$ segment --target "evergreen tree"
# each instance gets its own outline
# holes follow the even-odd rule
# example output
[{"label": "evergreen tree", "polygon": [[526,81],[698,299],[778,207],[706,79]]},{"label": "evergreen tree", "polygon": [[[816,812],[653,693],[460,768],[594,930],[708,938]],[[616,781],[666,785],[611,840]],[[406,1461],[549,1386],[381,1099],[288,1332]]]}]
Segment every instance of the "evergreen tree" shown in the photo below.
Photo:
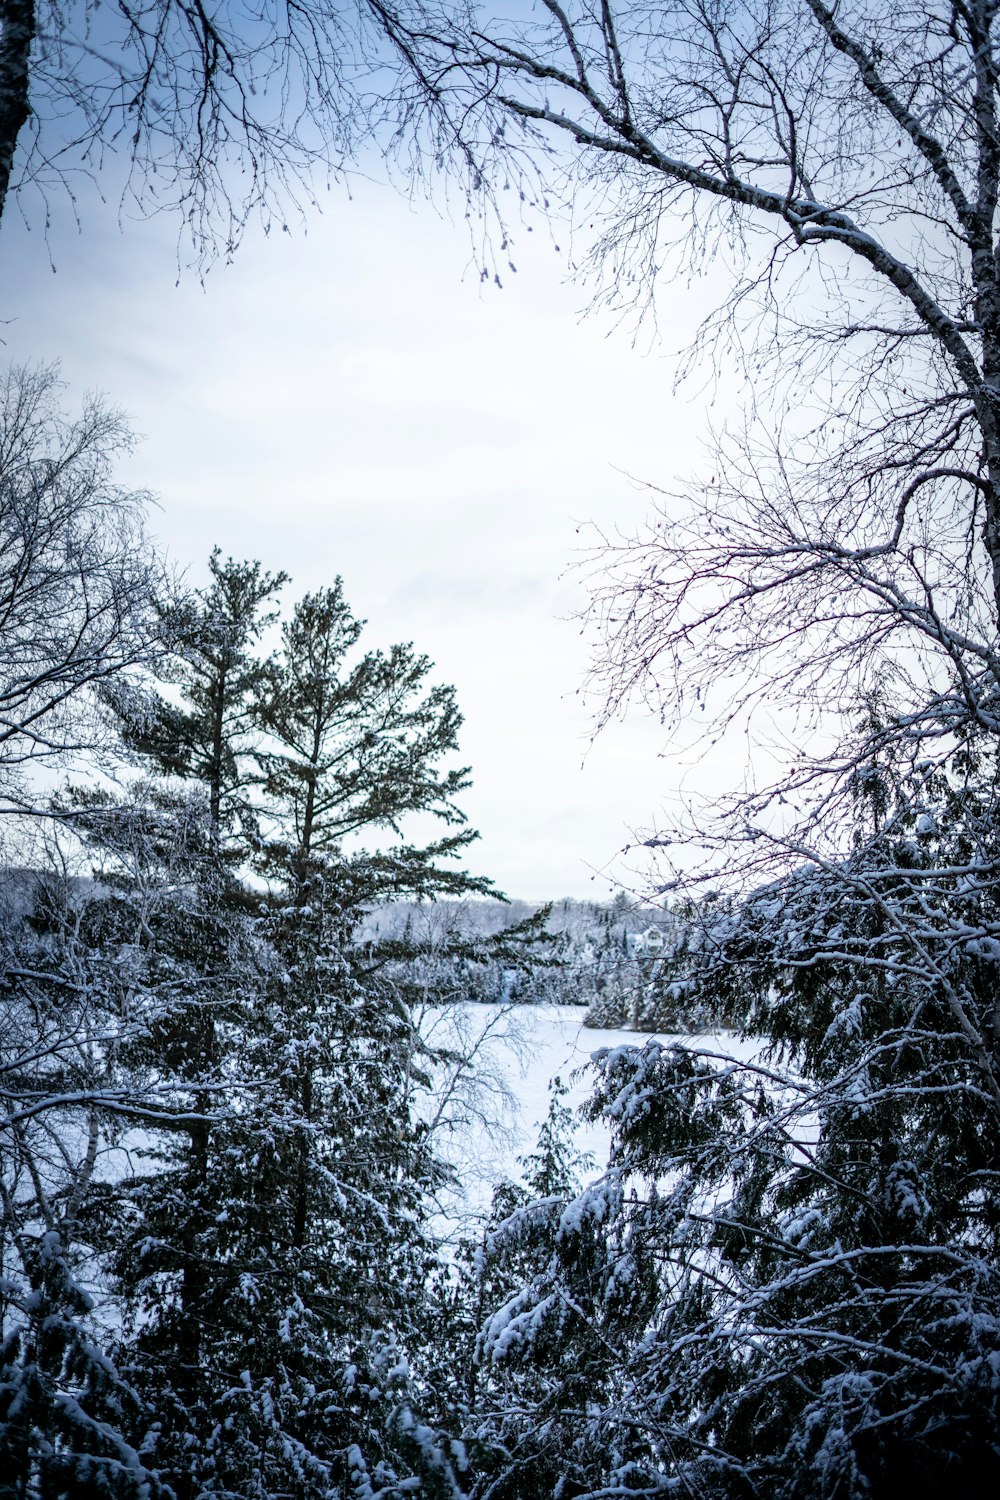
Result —
[{"label": "evergreen tree", "polygon": [[[346,836],[382,828],[400,834],[402,821],[413,813],[428,813],[449,825],[466,822],[454,799],[469,785],[467,768],[440,769],[440,761],[455,752],[461,719],[452,687],[425,687],[430,661],[403,644],[353,657],[365,623],[352,616],[339,578],[331,588],[303,597],[282,630],[282,651],[267,664],[264,686],[255,706],[256,721],[269,734],[274,747],[262,757],[267,771],[266,789],[302,859],[330,852],[338,853]],[[476,835],[465,829],[444,852],[453,853],[466,846]],[[467,880],[456,883],[459,889],[477,887]]]},{"label": "evergreen tree", "polygon": [[253,720],[266,668],[255,652],[265,631],[277,617],[271,603],[288,578],[284,573],[270,574],[257,562],[240,563],[223,557],[217,547],[209,557],[210,584],[170,611],[171,632],[177,643],[170,676],[184,697],[181,706],[154,690],[124,706],[120,725],[126,744],[139,753],[149,766],[168,776],[199,783],[207,795],[210,823],[220,843],[228,836],[242,838],[237,850],[241,856],[254,827],[249,756],[253,747]]},{"label": "evergreen tree", "polygon": [[555,1405],[576,1415],[562,1432],[572,1493],[676,1493],[799,1500],[934,1495],[948,1481],[970,1496],[992,1495],[1000,1478],[1000,1304],[995,1012],[997,953],[995,771],[990,757],[963,750],[945,767],[895,773],[875,765],[861,778],[855,849],[841,860],[804,865],[728,910],[697,960],[697,983],[729,1011],[742,1010],[748,1035],[742,1052],[729,1058],[689,1045],[615,1049],[602,1056],[593,1108],[613,1130],[609,1171],[561,1214],[549,1261],[488,1322],[484,1343],[495,1361],[521,1359],[542,1393],[527,1408],[512,1399],[494,1421],[509,1450],[544,1428]]},{"label": "evergreen tree", "polygon": [[[64,1226],[54,1214],[49,1225],[30,1228],[23,1223],[22,1211],[5,1190],[2,1205],[9,1238],[17,1247],[19,1263],[16,1283],[5,1275],[3,1289],[5,1312],[0,1352],[0,1491],[3,1500],[149,1500],[162,1492],[155,1470],[154,1419],[107,1352],[92,1317],[93,1301],[74,1270]],[[128,1427],[138,1431],[143,1439],[136,1448],[122,1434]]]},{"label": "evergreen tree", "polygon": [[[212,1334],[240,1279],[218,1218],[220,1202],[232,1188],[225,1132],[232,1113],[244,1111],[251,1068],[244,1044],[270,955],[255,926],[257,899],[246,886],[241,869],[255,834],[252,711],[264,670],[255,650],[275,615],[271,606],[285,575],[272,576],[258,564],[224,560],[217,548],[209,559],[210,583],[174,612],[173,629],[179,644],[169,676],[181,697],[180,704],[152,690],[121,721],[126,744],[166,780],[147,789],[145,808],[134,808],[128,855],[123,862],[117,810],[90,821],[89,834],[97,852],[120,871],[125,900],[152,889],[156,916],[148,925],[150,951],[174,1002],[150,1038],[150,1053],[188,1103],[185,1129],[168,1133],[154,1151],[155,1169],[132,1182],[130,1231],[119,1244],[119,1276],[136,1333],[131,1349],[150,1399],[164,1416],[163,1463],[179,1495],[195,1494],[211,1466],[205,1442],[217,1423],[212,1408]],[[136,818],[161,834],[134,855]]]},{"label": "evergreen tree", "polygon": [[[545,1344],[551,1365],[518,1329],[518,1310],[549,1265],[565,1210],[578,1192],[593,1159],[573,1146],[576,1115],[564,1102],[567,1088],[558,1077],[551,1084],[549,1109],[534,1150],[520,1159],[521,1180],[498,1183],[480,1236],[461,1241],[454,1262],[441,1267],[434,1283],[433,1318],[424,1371],[425,1397],[441,1424],[460,1434],[470,1492],[519,1500],[547,1493],[575,1493],[573,1445],[575,1420],[567,1365],[557,1377],[561,1328]],[[588,1396],[596,1401],[600,1387],[592,1386]],[[562,1309],[572,1322],[573,1308]]]},{"label": "evergreen tree", "polygon": [[[409,1108],[414,1047],[404,989],[397,981],[404,948],[357,943],[354,933],[367,909],[387,899],[489,889],[449,863],[471,841],[454,798],[467,783],[466,771],[439,768],[454,749],[460,721],[451,689],[424,687],[430,664],[406,646],[361,654],[356,649],[361,630],[336,586],[302,601],[283,630],[281,650],[263,661],[253,655],[276,583],[254,565],[223,563],[213,554],[212,584],[186,635],[180,675],[188,696],[179,708],[160,701],[130,737],[163,771],[199,784],[206,803],[205,837],[189,873],[187,916],[154,937],[153,946],[183,980],[173,1032],[156,1034],[163,1066],[183,1069],[190,1106],[189,1144],[165,1146],[157,1172],[131,1184],[132,1225],[119,1258],[120,1281],[132,1310],[131,1354],[147,1396],[163,1414],[162,1470],[179,1495],[335,1495],[367,1480],[387,1495],[410,1484],[414,1467],[450,1494],[450,1458],[415,1417],[404,1349],[416,1339],[434,1249],[423,1220],[438,1170]],[[433,815],[456,829],[431,843],[358,851],[361,836],[395,831],[415,812]],[[266,892],[246,882],[252,865],[266,881]],[[201,1075],[185,1066],[192,1048],[201,1062]]]}]

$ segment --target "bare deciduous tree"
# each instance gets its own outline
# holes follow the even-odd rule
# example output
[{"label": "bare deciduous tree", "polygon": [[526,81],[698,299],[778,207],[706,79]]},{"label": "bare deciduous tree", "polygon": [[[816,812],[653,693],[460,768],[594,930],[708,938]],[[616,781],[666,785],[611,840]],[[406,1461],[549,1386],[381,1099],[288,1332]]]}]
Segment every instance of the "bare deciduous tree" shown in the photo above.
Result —
[{"label": "bare deciduous tree", "polygon": [[[537,17],[503,20],[474,7],[412,33],[426,73],[478,147],[480,161],[563,194],[600,229],[594,245],[607,299],[651,305],[668,285],[664,270],[693,273],[711,255],[727,259],[732,291],[689,353],[711,359],[728,392],[740,371],[743,416],[720,438],[710,480],[660,498],[649,526],[636,536],[603,538],[594,555],[594,610],[600,641],[595,669],[610,715],[638,697],[672,720],[708,703],[724,726],[756,702],[781,698],[832,723],[835,709],[855,714],[847,750],[796,760],[791,787],[814,804],[829,794],[820,771],[846,783],[861,758],[902,737],[911,756],[972,731],[996,732],[1000,598],[1000,261],[995,243],[1000,177],[996,114],[1000,95],[994,8],[989,2],[892,7],[870,0],[828,7],[823,0],[674,0],[664,4],[544,2]],[[880,690],[894,710],[858,744],[856,708]],[[752,797],[749,822],[759,823],[763,800]]]},{"label": "bare deciduous tree", "polygon": [[133,443],[123,416],[97,398],[87,398],[79,418],[70,419],[60,410],[61,384],[53,368],[14,368],[0,382],[0,811],[22,808],[31,801],[30,772],[43,765],[64,769],[83,753],[96,751],[108,736],[105,709],[106,695],[127,693],[127,670],[153,663],[161,649],[165,629],[157,604],[165,598],[166,576],[142,530],[148,496],[121,488],[112,478],[114,463]]},{"label": "bare deciduous tree", "polygon": [[422,119],[436,102],[391,7],[380,0],[357,0],[346,7],[329,0],[273,0],[248,7],[224,0],[185,4],[170,0],[125,0],[109,8],[91,0],[0,0],[0,215],[10,194],[28,210],[31,189],[41,199],[47,223],[51,193],[66,188],[76,206],[80,182],[89,177],[142,212],[174,211],[190,236],[193,257],[199,264],[233,251],[251,217],[280,226],[305,203],[315,206],[321,184],[378,132],[384,146],[418,106]]},{"label": "bare deciduous tree", "polygon": [[[608,717],[639,699],[681,730],[704,708],[708,738],[737,729],[776,739],[777,767],[652,835],[659,884],[694,883],[691,844],[706,856],[702,879],[737,896],[702,904],[686,985],[728,1005],[769,1048],[753,1059],[693,1045],[606,1053],[596,1103],[614,1134],[609,1173],[560,1220],[549,1261],[486,1327],[483,1357],[540,1365],[547,1385],[532,1409],[510,1400],[492,1424],[497,1444],[587,1494],[887,1496],[901,1483],[927,1494],[945,1478],[996,1487],[998,1221],[1000,1078],[997,741],[1000,730],[1000,297],[997,7],[988,0],[888,7],[883,0],[667,0],[661,4],[545,0],[537,13],[500,19],[475,6],[413,37],[429,73],[478,140],[482,160],[572,199],[578,219],[595,226],[605,297],[654,306],[664,267],[691,274],[712,254],[729,263],[731,293],[692,351],[712,359],[719,384],[742,372],[742,411],[720,435],[706,480],[660,496],[638,535],[600,538],[591,560],[596,682]],[[518,1465],[499,1458],[505,1483],[518,1494]]]}]

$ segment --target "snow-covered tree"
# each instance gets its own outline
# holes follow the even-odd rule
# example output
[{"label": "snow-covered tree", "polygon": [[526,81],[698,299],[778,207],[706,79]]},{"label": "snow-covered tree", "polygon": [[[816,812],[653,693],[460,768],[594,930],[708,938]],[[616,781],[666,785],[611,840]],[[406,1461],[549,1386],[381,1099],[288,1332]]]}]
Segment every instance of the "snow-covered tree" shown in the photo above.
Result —
[{"label": "snow-covered tree", "polygon": [[140,1500],[156,1493],[155,1419],[113,1351],[115,1317],[102,1253],[108,1222],[117,1223],[119,1205],[113,1184],[129,1131],[147,1130],[175,1118],[180,1103],[176,1091],[140,1063],[141,1042],[162,1017],[143,952],[145,945],[137,907],[126,921],[113,893],[54,864],[46,870],[8,872],[0,929],[0,980],[3,996],[0,1049],[0,1440],[4,1494],[21,1497],[96,1494]]},{"label": "snow-covered tree", "polygon": [[[187,1123],[156,1147],[154,1170],[123,1185],[129,1212],[115,1264],[130,1313],[125,1353],[144,1397],[160,1413],[160,1471],[179,1495],[336,1496],[368,1481],[387,1496],[412,1484],[415,1471],[450,1494],[451,1458],[417,1416],[406,1356],[423,1336],[422,1304],[436,1253],[425,1220],[441,1174],[422,1123],[411,1115],[416,1059],[408,967],[423,946],[412,938],[359,941],[358,926],[371,907],[396,897],[424,899],[490,889],[455,864],[472,837],[454,800],[466,783],[466,771],[447,769],[460,721],[451,689],[425,687],[430,664],[407,647],[365,653],[340,585],[302,600],[283,629],[280,649],[264,658],[258,644],[276,583],[258,567],[213,556],[212,580],[179,633],[181,703],[154,699],[128,730],[131,744],[170,777],[158,794],[163,805],[188,805],[182,785],[196,788],[205,816],[178,908],[149,939],[178,1001],[148,1045],[187,1100]],[[434,815],[456,830],[423,845],[387,841],[414,812]],[[92,821],[94,837],[113,837],[121,807],[103,805]]]},{"label": "snow-covered tree", "polygon": [[[3,1457],[0,1491],[5,1500],[48,1500],[52,1495],[74,1500],[144,1500],[163,1492],[155,1471],[155,1420],[107,1354],[101,1332],[92,1325],[93,1299],[80,1282],[63,1229],[49,1214],[49,1227],[24,1224],[22,1210],[4,1193],[3,1209],[7,1246],[16,1245],[18,1264],[12,1280],[9,1266],[2,1285],[4,1313],[0,1360],[0,1453]],[[137,1449],[123,1436],[124,1429],[138,1425],[147,1438]]]},{"label": "snow-covered tree", "polygon": [[[995,805],[983,785],[988,768],[959,756],[944,773],[924,771],[913,785],[879,789],[878,830],[835,866],[805,868],[745,900],[702,960],[699,980],[744,1010],[748,1041],[736,1055],[658,1043],[604,1053],[591,1109],[610,1124],[613,1141],[608,1173],[562,1211],[550,1259],[487,1323],[485,1342],[495,1364],[517,1359],[570,1400],[565,1367],[587,1373],[564,1444],[579,1493],[694,1493],[724,1496],[889,1496],[904,1488],[928,1496],[948,1481],[985,1498],[1000,1480],[1000,1211],[1000,1173],[989,1058],[981,1045],[995,1025],[997,926]],[[513,1434],[537,1433],[549,1407],[543,1401],[505,1414]],[[961,884],[942,881],[944,867],[963,874]]]},{"label": "snow-covered tree", "polygon": [[466,1462],[465,1481],[473,1492],[512,1497],[539,1495],[573,1485],[572,1432],[575,1420],[565,1368],[558,1374],[541,1359],[495,1358],[498,1343],[509,1353],[520,1343],[526,1352],[528,1341],[504,1334],[510,1303],[549,1263],[564,1209],[578,1191],[592,1160],[573,1146],[576,1115],[564,1102],[567,1086],[557,1077],[551,1087],[550,1105],[533,1151],[520,1159],[520,1181],[502,1180],[494,1189],[491,1206],[477,1236],[461,1240],[454,1258],[439,1266],[429,1301],[429,1336],[421,1372],[426,1401],[443,1427],[459,1435]]},{"label": "snow-covered tree", "polygon": [[[497,1354],[526,1345],[557,1386],[565,1363],[589,1362],[566,1464],[571,1491],[853,1497],[958,1486],[986,1495],[998,1482],[996,1141],[1000,1119],[1000,1039],[996,1008],[997,776],[1000,688],[1000,305],[997,9],[989,0],[891,7],[878,0],[753,0],[748,4],[546,4],[532,15],[474,6],[414,35],[414,44],[504,174],[560,192],[592,233],[608,301],[649,307],[672,293],[661,268],[728,275],[726,302],[700,332],[692,354],[711,358],[733,404],[702,478],[661,494],[637,535],[599,538],[591,562],[594,679],[606,717],[644,703],[690,746],[699,719],[710,773],[718,741],[749,747],[745,772],[720,796],[674,800],[642,842],[653,852],[650,894],[685,899],[693,916],[682,978],[691,995],[726,1006],[770,1051],[752,1063],[656,1046],[606,1057],[596,1101],[615,1129],[610,1172],[565,1218],[549,1266],[498,1323]],[[510,1404],[517,1431],[535,1434],[548,1408]]]},{"label": "snow-covered tree", "polygon": [[[124,418],[97,398],[88,398],[76,419],[62,412],[60,382],[54,368],[10,369],[0,383],[0,814],[0,845],[6,864],[0,884],[0,1453],[0,1487],[10,1496],[82,1495],[147,1496],[158,1490],[146,1450],[153,1419],[107,1350],[108,1318],[100,1293],[98,1238],[91,1215],[115,1143],[127,1122],[170,1115],[173,1101],[158,1091],[155,1080],[121,1066],[122,1054],[151,1020],[134,960],[137,929],[113,948],[93,938],[105,897],[79,868],[68,806],[51,802],[51,773],[88,764],[107,768],[116,738],[110,705],[131,697],[136,675],[161,661],[168,637],[161,616],[169,581],[143,533],[144,496],[114,483],[114,463],[132,444]],[[138,1435],[135,1447],[123,1436],[126,1421]]]}]

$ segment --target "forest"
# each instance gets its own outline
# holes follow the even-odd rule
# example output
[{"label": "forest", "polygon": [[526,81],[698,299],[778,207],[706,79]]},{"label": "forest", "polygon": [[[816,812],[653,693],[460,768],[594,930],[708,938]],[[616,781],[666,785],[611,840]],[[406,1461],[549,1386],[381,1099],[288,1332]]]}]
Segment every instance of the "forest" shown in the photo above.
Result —
[{"label": "forest", "polygon": [[[0,398],[0,1500],[594,1500],[657,1495],[719,1500],[865,1500],[996,1495],[1000,1478],[1000,53],[995,0],[543,0],[535,7],[463,0],[355,0],[351,3],[0,0],[0,223],[68,193],[86,234],[86,181],[138,211],[171,215],[195,272],[236,255],[251,222],[283,228],[348,168],[384,157],[407,190],[443,181],[464,205],[482,284],[501,281],[525,225],[568,229],[594,302],[655,337],[661,301],[717,265],[726,291],[680,366],[719,405],[703,467],[647,489],[648,519],[632,531],[594,532],[579,563],[597,732],[626,714],[650,713],[672,744],[741,746],[730,780],[670,797],[637,841],[642,884],[588,915],[510,906],[476,865],[458,701],[414,643],[370,647],[340,577],[294,600],[281,567],[215,550],[194,587],[148,536],[150,498],[119,479],[134,440],[127,419],[102,396],[73,403],[49,364],[11,366]],[[582,998],[593,1015],[662,1034],[596,1053],[586,1114],[610,1133],[607,1161],[582,1160],[560,1088],[519,1180],[497,1182],[489,1211],[459,1239],[443,1237],[436,1206],[455,1178],[428,1095],[474,1061],[433,1048],[415,1022],[420,1006]]]}]

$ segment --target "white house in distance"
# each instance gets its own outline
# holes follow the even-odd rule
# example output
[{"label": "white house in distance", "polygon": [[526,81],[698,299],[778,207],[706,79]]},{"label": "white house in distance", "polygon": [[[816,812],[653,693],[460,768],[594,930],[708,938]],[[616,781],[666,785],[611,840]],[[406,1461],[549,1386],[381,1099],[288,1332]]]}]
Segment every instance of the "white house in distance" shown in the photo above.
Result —
[{"label": "white house in distance", "polygon": [[631,956],[647,955],[653,956],[662,952],[666,945],[666,936],[661,927],[649,926],[643,931],[629,935],[629,946]]}]

